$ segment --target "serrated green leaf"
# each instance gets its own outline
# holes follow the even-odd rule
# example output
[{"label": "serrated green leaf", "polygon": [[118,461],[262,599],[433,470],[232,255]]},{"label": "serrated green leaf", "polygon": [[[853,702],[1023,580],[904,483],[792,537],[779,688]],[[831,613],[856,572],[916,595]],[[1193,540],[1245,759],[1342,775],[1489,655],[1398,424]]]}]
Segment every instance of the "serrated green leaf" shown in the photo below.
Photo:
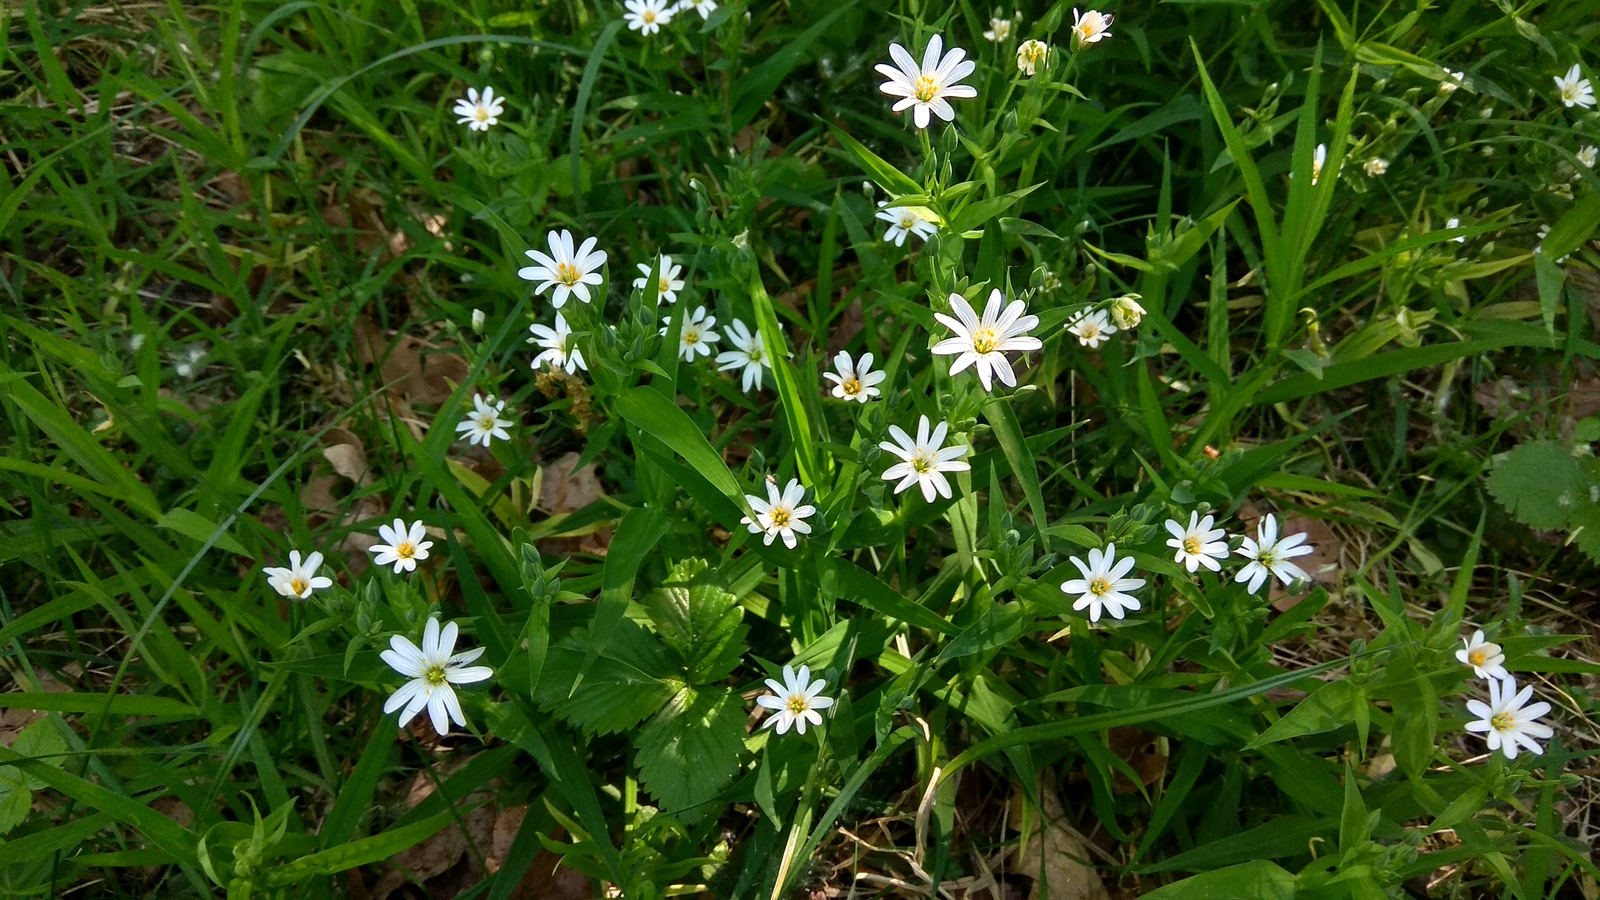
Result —
[{"label": "serrated green leaf", "polygon": [[727,687],[705,688],[686,687],[679,691],[644,729],[636,740],[642,785],[656,797],[664,811],[681,812],[712,799],[736,776],[743,747],[745,711],[738,697]]},{"label": "serrated green leaf", "polygon": [[1591,502],[1574,513],[1569,521],[1573,534],[1573,542],[1592,560],[1600,564],[1600,503]]},{"label": "serrated green leaf", "polygon": [[1548,442],[1527,442],[1515,448],[1497,462],[1487,481],[1488,490],[1494,498],[1522,523],[1538,530],[1552,530],[1564,527],[1571,516],[1589,502],[1589,484],[1575,458],[1563,448]]},{"label": "serrated green leaf", "polygon": [[625,634],[639,629],[626,620],[607,653],[597,657],[585,675],[580,689],[573,694],[571,687],[585,659],[585,643],[576,645],[566,641],[549,652],[538,688],[536,700],[541,708],[592,734],[616,733],[633,727],[647,718],[672,697],[678,686],[646,672],[632,664],[613,657],[612,653],[626,652]]},{"label": "serrated green leaf", "polygon": [[675,564],[665,583],[647,599],[646,606],[660,637],[681,656],[689,683],[701,684],[719,681],[727,677],[738,664],[744,643],[743,611],[738,605],[736,596],[713,582],[707,575],[709,564],[703,559],[693,558]]}]

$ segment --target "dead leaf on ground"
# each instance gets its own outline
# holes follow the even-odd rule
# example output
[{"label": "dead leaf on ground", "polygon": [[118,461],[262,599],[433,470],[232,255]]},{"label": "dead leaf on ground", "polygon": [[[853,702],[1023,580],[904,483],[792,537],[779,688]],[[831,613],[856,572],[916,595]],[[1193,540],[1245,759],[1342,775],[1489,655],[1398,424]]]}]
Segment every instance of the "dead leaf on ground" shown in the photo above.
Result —
[{"label": "dead leaf on ground", "polygon": [[356,319],[353,334],[357,356],[364,365],[377,365],[379,381],[391,395],[410,402],[438,406],[450,397],[455,386],[465,381],[470,373],[470,367],[457,348],[447,345],[436,345],[409,334],[402,334],[392,339],[366,316]]},{"label": "dead leaf on ground", "polygon": [[1140,783],[1136,785],[1120,769],[1113,772],[1113,791],[1117,793],[1131,793],[1160,781],[1165,774],[1169,758],[1167,754],[1160,751],[1158,736],[1136,727],[1128,726],[1111,729],[1109,733],[1109,748],[1128,763],[1139,775]]},{"label": "dead leaf on ground", "polygon": [[[560,515],[577,511],[606,496],[598,476],[596,467],[591,463],[575,470],[580,455],[569,453],[544,466],[538,508],[551,515]],[[612,528],[602,528],[591,533],[577,536],[554,538],[539,542],[542,551],[556,555],[565,555],[575,552],[605,555],[612,536]]]},{"label": "dead leaf on ground", "polygon": [[[1046,776],[1040,775],[1039,790],[1043,809],[1028,817],[1032,824],[1027,842],[1017,854],[1014,870],[1035,880],[1028,900],[1108,900],[1108,895],[1097,871],[1087,863],[1092,858],[1086,844],[1070,825],[1054,786]],[[1013,795],[1014,810],[1013,821],[1023,822],[1022,809],[1026,801],[1020,790]]]}]

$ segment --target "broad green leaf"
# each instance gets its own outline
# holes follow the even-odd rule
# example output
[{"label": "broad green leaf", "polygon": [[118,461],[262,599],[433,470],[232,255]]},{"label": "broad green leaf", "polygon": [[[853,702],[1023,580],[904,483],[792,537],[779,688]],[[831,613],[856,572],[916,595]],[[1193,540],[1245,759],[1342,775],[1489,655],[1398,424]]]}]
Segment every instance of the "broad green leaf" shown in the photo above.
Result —
[{"label": "broad green leaf", "polygon": [[742,624],[743,612],[735,595],[719,586],[708,573],[709,563],[695,557],[674,566],[665,583],[647,599],[646,606],[660,637],[680,655],[685,665],[689,684],[703,684],[725,679],[739,663],[744,647],[746,630]]},{"label": "broad green leaf", "polygon": [[1354,685],[1347,681],[1341,680],[1325,683],[1303,700],[1292,710],[1247,745],[1248,749],[1308,734],[1320,733],[1337,729],[1355,721],[1355,704],[1362,702]]},{"label": "broad green leaf", "polygon": [[460,810],[448,810],[430,818],[313,854],[269,869],[264,880],[269,887],[283,887],[316,876],[333,874],[388,859],[405,850],[415,846],[447,827],[455,825],[464,813]]},{"label": "broad green leaf", "polygon": [[1531,440],[1520,445],[1497,461],[1487,480],[1487,487],[1491,495],[1523,524],[1538,530],[1552,530],[1564,527],[1573,513],[1594,503],[1590,493],[1591,485],[1575,458],[1559,445]]},{"label": "broad green leaf", "polygon": [[1035,521],[1035,528],[1043,529],[1050,525],[1037,470],[1037,456],[1029,451],[1022,429],[1008,401],[999,397],[991,397],[983,406],[984,416],[993,429],[1014,475],[1022,487]]},{"label": "broad green leaf", "polygon": [[1240,900],[1247,897],[1253,900],[1294,900],[1296,880],[1294,875],[1276,864],[1265,860],[1256,860],[1193,876],[1142,895],[1148,900]]},{"label": "broad green leaf", "polygon": [[1578,200],[1556,223],[1542,241],[1540,254],[1553,260],[1568,256],[1589,239],[1600,225],[1600,192],[1591,191]]},{"label": "broad green leaf", "polygon": [[584,660],[572,684],[572,690],[576,692],[588,670],[608,644],[632,599],[635,576],[640,565],[668,529],[668,520],[661,510],[646,508],[633,508],[625,514],[609,546],[602,578],[602,589],[594,613]]},{"label": "broad green leaf", "polygon": [[[629,729],[650,716],[674,695],[680,686],[666,679],[671,665],[658,641],[633,621],[624,618],[605,651],[595,659],[578,690],[572,689],[587,655],[587,631],[581,629],[549,650],[535,697],[541,708],[592,734],[609,734]],[[517,683],[524,661],[514,659],[499,676],[509,683]]]},{"label": "broad green leaf", "polygon": [[733,780],[744,745],[746,711],[738,696],[725,686],[701,688],[683,687],[638,734],[637,743],[641,784],[655,796],[665,812],[679,813],[711,800]]},{"label": "broad green leaf", "polygon": [[884,190],[893,196],[923,195],[924,187],[884,160],[851,136],[830,124],[829,131],[853,159],[864,174],[868,175]]},{"label": "broad green leaf", "polygon": [[662,441],[706,480],[736,504],[743,506],[743,492],[724,462],[687,414],[656,391],[647,387],[632,387],[616,399],[616,407],[619,413],[632,424]]}]

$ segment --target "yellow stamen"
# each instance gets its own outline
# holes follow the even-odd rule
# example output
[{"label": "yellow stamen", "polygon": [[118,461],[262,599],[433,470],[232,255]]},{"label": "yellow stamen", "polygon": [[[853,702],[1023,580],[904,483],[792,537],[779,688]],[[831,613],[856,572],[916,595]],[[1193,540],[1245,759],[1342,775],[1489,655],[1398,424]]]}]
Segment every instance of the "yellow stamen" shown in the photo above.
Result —
[{"label": "yellow stamen", "polygon": [[657,20],[657,15],[655,11],[647,9],[641,15],[642,21],[646,24],[652,24]]},{"label": "yellow stamen", "polygon": [[581,280],[582,274],[575,265],[565,262],[557,264],[555,271],[556,280],[569,287],[577,284]]},{"label": "yellow stamen", "polygon": [[1111,586],[1107,579],[1100,577],[1096,577],[1089,582],[1089,592],[1097,596],[1103,596],[1111,591]]},{"label": "yellow stamen", "polygon": [[938,90],[938,83],[931,77],[927,75],[919,75],[913,83],[913,92],[916,100],[926,103],[934,99]]},{"label": "yellow stamen", "polygon": [[854,396],[858,394],[862,391],[863,387],[861,383],[857,378],[852,376],[844,381],[841,386],[843,392],[848,396]]},{"label": "yellow stamen", "polygon": [[1472,666],[1478,667],[1483,665],[1487,657],[1487,653],[1481,649],[1470,651],[1467,658]]},{"label": "yellow stamen", "polygon": [[788,525],[792,514],[787,509],[779,508],[774,508],[769,513],[773,528],[782,528]]},{"label": "yellow stamen", "polygon": [[411,559],[415,556],[416,550],[414,546],[408,541],[401,543],[394,548],[396,555],[401,559]]},{"label": "yellow stamen", "polygon": [[1183,539],[1182,544],[1182,548],[1185,553],[1191,555],[1196,555],[1200,554],[1202,546],[1201,540],[1196,536],[1191,535]]},{"label": "yellow stamen", "polygon": [[305,593],[308,587],[308,583],[297,576],[291,578],[290,585],[292,593],[297,596]]},{"label": "yellow stamen", "polygon": [[437,686],[445,684],[447,680],[444,666],[434,665],[426,669],[423,675],[424,680],[431,686]]},{"label": "yellow stamen", "polygon": [[979,354],[987,354],[995,351],[999,343],[999,338],[993,328],[983,327],[973,333],[973,350]]},{"label": "yellow stamen", "polygon": [[683,333],[682,340],[685,344],[693,345],[699,342],[700,336],[698,330],[688,330]]},{"label": "yellow stamen", "polygon": [[933,458],[919,451],[909,462],[914,471],[920,474],[924,474],[933,468]]},{"label": "yellow stamen", "polygon": [[488,121],[489,114],[486,108],[480,106],[475,109],[473,115],[476,120],[480,122]]},{"label": "yellow stamen", "polygon": [[671,290],[671,282],[665,277],[661,277],[658,282],[658,293],[663,295],[669,293]]},{"label": "yellow stamen", "polygon": [[1515,717],[1511,714],[1507,712],[1500,712],[1492,716],[1490,720],[1491,727],[1498,731],[1506,731],[1512,729],[1515,724]]},{"label": "yellow stamen", "polygon": [[803,713],[808,710],[809,706],[806,697],[802,694],[797,693],[790,696],[787,701],[786,707],[789,712],[797,715]]}]

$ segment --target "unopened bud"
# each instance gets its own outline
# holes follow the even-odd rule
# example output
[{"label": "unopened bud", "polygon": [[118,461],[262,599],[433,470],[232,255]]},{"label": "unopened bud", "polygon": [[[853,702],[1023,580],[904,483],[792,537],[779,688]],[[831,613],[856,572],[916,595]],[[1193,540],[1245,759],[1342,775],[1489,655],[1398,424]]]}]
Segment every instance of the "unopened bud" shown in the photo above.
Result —
[{"label": "unopened bud", "polygon": [[483,310],[479,309],[473,309],[471,316],[471,324],[472,330],[476,333],[482,333],[486,320],[486,316]]},{"label": "unopened bud", "polygon": [[1123,330],[1130,330],[1137,327],[1146,311],[1138,302],[1142,295],[1131,293],[1118,298],[1113,301],[1110,312],[1112,320],[1117,327]]}]

